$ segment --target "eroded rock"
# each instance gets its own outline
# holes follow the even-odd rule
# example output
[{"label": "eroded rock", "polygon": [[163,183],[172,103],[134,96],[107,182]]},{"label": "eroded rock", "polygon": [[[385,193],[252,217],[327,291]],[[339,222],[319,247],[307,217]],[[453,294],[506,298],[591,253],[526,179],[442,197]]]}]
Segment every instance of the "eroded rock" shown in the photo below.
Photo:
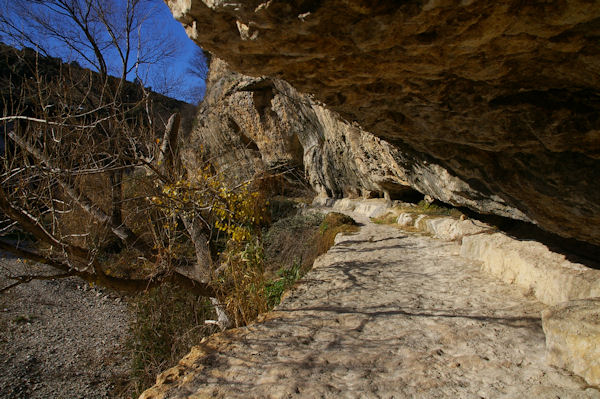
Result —
[{"label": "eroded rock", "polygon": [[207,156],[213,165],[229,176],[239,180],[249,179],[259,171],[291,168],[306,176],[308,181],[320,197],[358,197],[385,196],[389,199],[414,198],[418,192],[438,198],[447,203],[469,207],[483,213],[495,213],[518,219],[527,220],[524,214],[512,207],[507,206],[500,198],[487,195],[478,191],[465,182],[453,176],[426,156],[415,152],[407,147],[393,146],[363,130],[355,124],[348,123],[306,95],[302,95],[282,80],[263,77],[255,78],[232,72],[224,62],[213,57],[207,84],[207,92],[197,116],[197,120],[184,154],[188,169],[193,170]]},{"label": "eroded rock", "polygon": [[565,301],[582,298],[590,298],[600,296],[600,271],[589,268],[581,264],[571,262],[562,255],[551,251],[543,244],[533,241],[523,241],[511,238],[502,233],[471,235],[463,238],[461,249],[461,255],[468,258],[482,262],[482,269],[510,284],[515,284],[531,292],[542,302],[550,305],[554,305]]},{"label": "eroded rock", "polygon": [[303,93],[310,93],[348,121],[357,121],[363,128],[406,152],[405,147],[428,159],[480,192],[486,200],[497,198],[520,210],[546,230],[600,245],[600,190],[594,182],[600,180],[600,53],[599,28],[600,8],[598,2],[585,0],[542,2],[503,1],[464,1],[368,2],[362,0],[288,1],[281,0],[257,1],[167,0],[174,14],[186,27],[189,35],[203,47],[230,63],[234,69],[250,75],[283,78]]},{"label": "eroded rock", "polygon": [[550,364],[567,369],[585,378],[587,382],[600,387],[600,298],[595,298],[568,302],[543,311],[542,316],[543,328],[546,335],[547,360]]}]

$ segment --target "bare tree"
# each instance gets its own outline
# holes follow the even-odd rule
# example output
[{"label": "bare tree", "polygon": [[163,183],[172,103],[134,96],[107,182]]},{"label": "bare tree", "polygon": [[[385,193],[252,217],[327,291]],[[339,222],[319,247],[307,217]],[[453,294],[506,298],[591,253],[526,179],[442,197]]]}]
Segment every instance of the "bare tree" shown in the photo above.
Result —
[{"label": "bare tree", "polygon": [[134,78],[141,66],[166,62],[175,55],[176,46],[172,39],[152,26],[156,3],[151,0],[127,0],[123,1],[105,0],[3,0],[3,12],[0,18],[0,36],[9,43],[32,48],[46,56],[57,56],[68,61],[76,60],[84,67],[95,69],[104,79],[109,75],[117,76],[122,83],[128,78]]},{"label": "bare tree", "polygon": [[[5,216],[5,230],[17,227],[34,237],[37,244],[34,250],[6,240],[0,242],[2,249],[11,251],[19,256],[43,262],[63,272],[60,276],[76,275],[90,281],[119,289],[144,289],[166,278],[194,288],[197,292],[207,295],[213,293],[205,279],[190,279],[169,266],[160,256],[160,248],[165,245],[165,229],[158,227],[171,216],[157,210],[147,196],[160,195],[158,181],[169,181],[173,178],[158,174],[158,144],[151,138],[150,130],[141,123],[145,119],[115,119],[115,114],[104,116],[85,111],[75,112],[70,107],[57,113],[50,113],[51,105],[64,103],[73,92],[78,92],[74,87],[65,83],[68,75],[62,74],[50,81],[37,74],[31,83],[22,83],[19,92],[24,102],[12,101],[14,114],[2,117],[6,143],[2,157],[0,208]],[[112,196],[103,194],[102,189],[114,187],[114,170],[128,171],[128,185],[146,184],[139,198],[127,198],[132,204],[128,209],[128,221],[144,218],[155,231],[155,237],[142,237],[125,223],[117,223],[106,210],[111,208]],[[128,251],[138,257],[158,265],[149,276],[126,278],[110,275],[110,263],[102,260],[103,253],[116,251],[107,248],[113,240],[120,240],[119,252]],[[108,117],[112,127],[118,127],[123,140],[130,148],[117,152],[97,126],[104,124]],[[104,181],[105,185],[98,190],[90,190],[89,185],[95,181]],[[52,93],[52,103],[43,95],[36,97],[34,93]],[[135,176],[135,167],[144,167],[144,174]],[[20,276],[19,282],[29,281],[32,276]],[[149,179],[146,175],[146,169],[154,173]],[[77,89],[81,89],[81,81],[77,81]],[[25,101],[32,109],[25,110]]]},{"label": "bare tree", "polygon": [[[261,220],[253,213],[254,199],[242,184],[229,188],[221,176],[213,173],[208,161],[192,179],[182,167],[178,151],[180,119],[175,113],[164,127],[152,111],[151,95],[134,83],[122,83],[120,98],[105,96],[112,101],[107,104],[98,99],[119,84],[116,78],[103,79],[97,74],[81,68],[13,50],[13,59],[6,62],[23,75],[2,76],[5,89],[2,93],[4,115],[0,120],[5,140],[0,173],[0,209],[7,218],[0,224],[7,232],[17,226],[34,237],[37,244],[33,249],[0,238],[0,247],[37,262],[41,261],[59,270],[61,276],[75,275],[90,281],[120,289],[142,289],[168,279],[177,281],[212,299],[223,327],[229,323],[212,284],[218,272],[210,244],[212,234],[219,231],[241,240],[246,238],[246,226]],[[137,267],[130,275],[116,275],[113,265],[124,260]],[[191,258],[181,247],[183,242],[189,243],[195,255]],[[16,284],[29,281],[35,276],[15,276]],[[120,207],[119,219],[114,217],[115,203]],[[115,172],[120,173],[120,183],[114,181]],[[120,197],[113,195],[117,184]]]},{"label": "bare tree", "polygon": [[[15,53],[6,66],[19,67],[19,71],[5,69],[2,119],[4,130],[3,176],[0,207],[12,222],[6,223],[9,228],[15,222],[46,246],[46,254],[36,253],[35,258],[45,258],[49,264],[63,266],[70,270],[92,270],[98,275],[106,274],[98,268],[97,257],[99,236],[110,234],[126,248],[134,248],[146,256],[152,247],[150,240],[139,237],[123,219],[123,174],[143,162],[148,162],[155,136],[151,97],[140,85],[128,84],[126,80],[144,64],[154,62],[170,55],[171,49],[142,37],[143,22],[149,17],[147,4],[139,0],[132,0],[122,4],[97,0],[8,1],[0,20],[0,30],[14,42],[34,47],[43,54],[50,54],[54,45],[60,41],[97,73],[48,59],[31,52]],[[68,216],[82,211],[99,227],[100,235],[65,227]],[[94,179],[104,182],[110,196],[80,187]]]},{"label": "bare tree", "polygon": [[[128,0],[122,3],[100,0],[19,0],[6,5],[8,11],[0,17],[0,31],[16,42],[36,49],[19,51],[3,48],[2,56],[8,68],[0,70],[3,115],[0,119],[4,146],[0,159],[0,211],[6,216],[0,223],[0,248],[60,270],[58,276],[76,275],[89,281],[119,289],[138,290],[172,279],[213,300],[222,326],[229,323],[217,300],[213,282],[218,273],[210,238],[219,231],[241,240],[246,236],[245,226],[255,223],[252,200],[244,185],[227,187],[223,179],[212,172],[208,162],[192,179],[182,167],[178,150],[180,122],[178,116],[160,112],[161,102],[169,102],[144,89],[142,65],[170,56],[169,41],[145,41],[143,23],[150,18],[146,0]],[[65,63],[43,56],[54,53],[53,45],[60,41],[80,63]],[[35,246],[27,247],[4,238],[17,227],[35,239]],[[46,276],[14,276],[16,284]],[[186,246],[193,248],[193,257],[189,256]],[[127,82],[134,75],[137,83]]]},{"label": "bare tree", "polygon": [[[113,153],[123,147],[123,134],[114,134],[119,127],[114,124],[122,118],[124,104],[131,102],[124,90],[126,79],[139,71],[141,66],[163,62],[174,54],[175,45],[165,37],[153,37],[148,35],[152,30],[142,32],[145,23],[151,18],[152,3],[145,0],[129,0],[122,2],[98,0],[17,0],[4,2],[5,11],[0,18],[0,31],[4,36],[23,46],[31,46],[38,51],[48,55],[56,52],[55,48],[65,48],[69,50],[68,56],[79,60],[99,72],[95,85],[100,88],[94,95],[84,95],[85,104],[78,105],[87,111],[103,112],[107,117],[103,122],[95,125],[98,134],[105,137],[104,142]],[[110,171],[112,202],[111,216],[113,225],[122,225],[122,164]]]},{"label": "bare tree", "polygon": [[[209,52],[197,47],[194,51],[190,59],[188,68],[185,75],[195,77],[198,82],[205,82],[208,76],[208,72],[211,56]],[[190,87],[189,86],[188,98],[192,99],[194,104],[198,104],[204,96],[205,86],[199,83]]]}]

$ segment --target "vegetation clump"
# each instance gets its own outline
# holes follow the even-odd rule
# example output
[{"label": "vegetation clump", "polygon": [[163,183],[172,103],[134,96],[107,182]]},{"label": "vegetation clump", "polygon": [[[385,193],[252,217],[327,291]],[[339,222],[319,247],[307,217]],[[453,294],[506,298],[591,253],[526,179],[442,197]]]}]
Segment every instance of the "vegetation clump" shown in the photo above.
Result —
[{"label": "vegetation clump", "polygon": [[264,291],[266,282],[264,274],[264,253],[262,243],[259,239],[255,238],[244,243],[231,242],[221,257],[221,264],[223,269],[216,282],[219,293],[219,299],[223,303],[228,316],[232,319],[233,325],[237,327],[245,325],[254,320],[259,314],[268,311],[268,306]]},{"label": "vegetation clump", "polygon": [[283,267],[277,271],[277,278],[267,281],[264,287],[265,294],[268,308],[271,309],[278,305],[282,298],[283,293],[292,287],[305,273],[299,263],[295,263],[289,267]]},{"label": "vegetation clump", "polygon": [[423,200],[416,204],[404,204],[394,207],[393,211],[379,217],[370,219],[377,224],[395,224],[399,214],[403,213],[420,214],[434,217],[443,216],[450,216],[455,218],[459,218],[464,214],[455,208],[449,208],[445,206]]},{"label": "vegetation clump", "polygon": [[318,253],[321,254],[326,252],[334,243],[335,238],[338,233],[346,234],[356,232],[359,230],[358,224],[349,216],[336,212],[328,213],[319,227],[319,229],[321,236],[318,245]]},{"label": "vegetation clump", "polygon": [[130,337],[126,345],[131,354],[131,372],[124,390],[132,397],[137,397],[148,387],[154,383],[156,375],[173,365],[190,350],[190,343],[198,343],[203,337],[218,331],[218,327],[210,324],[205,324],[205,320],[210,320],[215,318],[213,306],[206,297],[200,297],[173,284],[164,284],[139,294],[132,298],[130,304],[134,317],[130,327]]},{"label": "vegetation clump", "polygon": [[447,207],[423,200],[418,203],[416,207],[412,208],[414,213],[433,215],[446,216],[451,216],[455,209],[447,208]]}]

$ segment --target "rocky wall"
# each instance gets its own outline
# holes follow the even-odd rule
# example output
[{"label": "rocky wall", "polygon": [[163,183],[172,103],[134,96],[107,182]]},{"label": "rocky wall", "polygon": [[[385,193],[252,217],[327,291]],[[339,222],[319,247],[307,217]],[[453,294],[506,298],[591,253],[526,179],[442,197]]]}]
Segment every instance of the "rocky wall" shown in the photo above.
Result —
[{"label": "rocky wall", "polygon": [[488,198],[498,198],[522,212],[546,230],[600,245],[600,189],[596,183],[600,178],[600,5],[597,0],[509,1],[432,0],[392,2],[370,2],[362,0],[237,0],[166,0],[174,14],[186,27],[189,35],[200,45],[228,62],[235,70],[254,76],[269,76],[284,79],[302,92],[309,93],[350,122],[356,122],[363,128],[408,153],[426,157]]},{"label": "rocky wall", "polygon": [[190,171],[207,160],[219,170],[237,181],[249,179],[258,173],[269,170],[278,171],[287,168],[300,171],[320,197],[360,197],[383,196],[393,199],[413,197],[419,192],[458,206],[467,206],[484,213],[497,213],[504,216],[527,220],[521,212],[506,205],[499,197],[477,191],[422,154],[417,153],[408,148],[393,146],[365,131],[355,124],[348,123],[309,96],[301,94],[284,81],[265,77],[250,77],[231,71],[225,62],[213,57],[210,65],[206,95],[197,115],[195,125],[185,147],[184,158]]}]

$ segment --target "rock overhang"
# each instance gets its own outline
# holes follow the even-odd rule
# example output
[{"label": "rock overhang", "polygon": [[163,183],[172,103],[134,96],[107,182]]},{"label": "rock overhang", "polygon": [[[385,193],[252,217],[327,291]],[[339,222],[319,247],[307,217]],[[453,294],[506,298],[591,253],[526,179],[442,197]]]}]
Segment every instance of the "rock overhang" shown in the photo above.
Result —
[{"label": "rock overhang", "polygon": [[349,121],[355,121],[377,136],[428,155],[449,171],[483,192],[493,193],[520,210],[546,230],[600,245],[600,190],[594,181],[600,178],[600,9],[598,1],[504,2],[480,1],[417,1],[375,3],[355,0],[289,1],[218,1],[185,0],[167,2],[193,39],[243,73],[283,78],[302,92],[310,93]]}]

